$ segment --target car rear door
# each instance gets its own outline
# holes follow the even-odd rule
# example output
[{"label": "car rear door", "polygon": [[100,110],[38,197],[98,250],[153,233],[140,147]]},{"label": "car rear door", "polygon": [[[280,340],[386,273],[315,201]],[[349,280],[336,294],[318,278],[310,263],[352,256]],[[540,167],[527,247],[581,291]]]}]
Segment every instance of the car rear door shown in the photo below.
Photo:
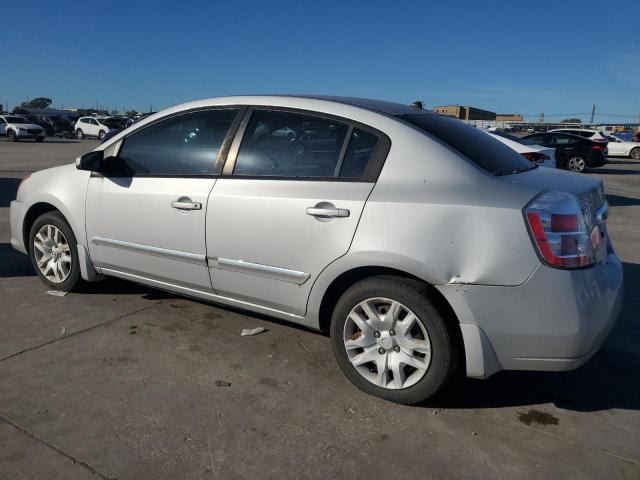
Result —
[{"label": "car rear door", "polygon": [[218,179],[210,197],[206,223],[207,249],[212,285],[218,295],[296,315],[304,315],[310,289],[318,275],[327,265],[347,252],[355,232],[363,208],[376,180],[390,147],[389,139],[383,133],[357,123],[310,112],[297,112],[278,109],[255,108],[247,112],[232,147],[222,176]]},{"label": "car rear door", "polygon": [[113,275],[153,284],[161,287],[188,293],[193,290],[211,292],[211,284],[206,260],[205,219],[208,197],[221,167],[221,160],[232,139],[231,133],[240,117],[239,109],[229,108],[191,112],[174,116],[142,128],[127,136],[116,157],[111,157],[100,174],[92,174],[89,182],[86,205],[86,227],[89,250],[93,263]]}]

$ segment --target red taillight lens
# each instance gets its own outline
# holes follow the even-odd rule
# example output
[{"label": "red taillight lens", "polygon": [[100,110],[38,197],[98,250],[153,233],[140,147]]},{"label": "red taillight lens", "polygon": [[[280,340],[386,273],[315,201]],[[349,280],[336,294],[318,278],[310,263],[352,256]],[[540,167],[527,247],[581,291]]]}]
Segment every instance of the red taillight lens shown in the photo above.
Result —
[{"label": "red taillight lens", "polygon": [[538,152],[523,152],[525,153],[521,153],[521,155],[531,162],[544,162],[544,161],[549,159],[550,158],[546,155]]},{"label": "red taillight lens", "polygon": [[[525,210],[525,215],[533,242],[542,260],[550,266],[562,268],[576,268],[589,266],[595,263],[596,259],[595,250],[598,242],[594,243],[592,237],[588,232],[585,220],[577,200],[574,196],[563,192],[551,191],[544,193],[535,199]],[[596,226],[597,234],[599,240],[600,232]]]}]

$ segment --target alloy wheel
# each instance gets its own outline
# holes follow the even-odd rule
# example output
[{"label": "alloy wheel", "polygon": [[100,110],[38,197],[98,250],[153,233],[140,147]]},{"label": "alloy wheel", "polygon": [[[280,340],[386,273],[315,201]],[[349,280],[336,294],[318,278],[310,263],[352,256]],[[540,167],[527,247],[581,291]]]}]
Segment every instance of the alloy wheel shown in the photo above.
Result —
[{"label": "alloy wheel", "polygon": [[427,372],[431,359],[431,345],[428,333],[423,323],[409,308],[397,301],[386,298],[369,298],[357,304],[350,312],[344,326],[343,341],[349,360],[356,370],[369,382],[386,389],[404,389],[416,384]]},{"label": "alloy wheel", "polygon": [[37,266],[44,277],[51,282],[58,284],[64,282],[68,277],[71,272],[72,262],[72,257],[69,244],[63,233],[54,225],[47,224],[42,227],[35,236],[33,241],[34,253]]},{"label": "alloy wheel", "polygon": [[571,171],[578,172],[582,172],[585,168],[585,161],[583,158],[579,157],[571,157],[568,161],[567,166],[568,164],[568,169]]},{"label": "alloy wheel", "polygon": [[632,158],[635,160],[640,160],[640,148],[635,148],[631,153]]}]

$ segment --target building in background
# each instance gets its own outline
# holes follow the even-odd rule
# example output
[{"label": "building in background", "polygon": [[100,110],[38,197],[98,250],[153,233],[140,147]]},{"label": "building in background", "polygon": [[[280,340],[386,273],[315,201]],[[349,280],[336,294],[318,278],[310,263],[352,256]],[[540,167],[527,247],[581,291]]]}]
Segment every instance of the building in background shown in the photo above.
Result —
[{"label": "building in background", "polygon": [[501,114],[496,114],[496,116],[495,120],[498,121],[522,122],[524,121],[523,116],[519,114],[510,114],[505,113]]},{"label": "building in background", "polygon": [[462,120],[496,120],[496,113],[470,106],[456,105],[445,105],[443,106],[434,106],[433,110],[438,113],[456,118]]},{"label": "building in background", "polygon": [[433,106],[434,111],[443,115],[449,116],[466,121],[490,121],[513,122],[521,122],[524,120],[522,115],[511,113],[498,113],[466,105],[442,105],[442,106]]}]

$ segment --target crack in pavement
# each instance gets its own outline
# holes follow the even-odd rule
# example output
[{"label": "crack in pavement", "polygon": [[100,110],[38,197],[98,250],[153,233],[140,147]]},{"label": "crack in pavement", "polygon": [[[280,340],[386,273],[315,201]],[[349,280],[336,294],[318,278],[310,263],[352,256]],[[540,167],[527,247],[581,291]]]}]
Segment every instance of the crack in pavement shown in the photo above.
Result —
[{"label": "crack in pavement", "polygon": [[105,474],[87,462],[83,461],[55,445],[23,427],[1,414],[0,415],[0,421],[15,428],[19,431],[56,452],[57,453],[73,461],[73,463],[82,467],[105,480],[117,480],[116,477],[112,477]]},{"label": "crack in pavement", "polygon": [[160,300],[150,305],[146,306],[135,310],[131,312],[120,315],[119,316],[101,323],[54,339],[48,341],[41,344],[26,348],[22,350],[11,354],[0,359],[0,362],[13,358],[27,352],[33,351],[45,346],[55,343],[95,329],[112,323],[140,312],[154,307],[166,301],[167,300]]}]

